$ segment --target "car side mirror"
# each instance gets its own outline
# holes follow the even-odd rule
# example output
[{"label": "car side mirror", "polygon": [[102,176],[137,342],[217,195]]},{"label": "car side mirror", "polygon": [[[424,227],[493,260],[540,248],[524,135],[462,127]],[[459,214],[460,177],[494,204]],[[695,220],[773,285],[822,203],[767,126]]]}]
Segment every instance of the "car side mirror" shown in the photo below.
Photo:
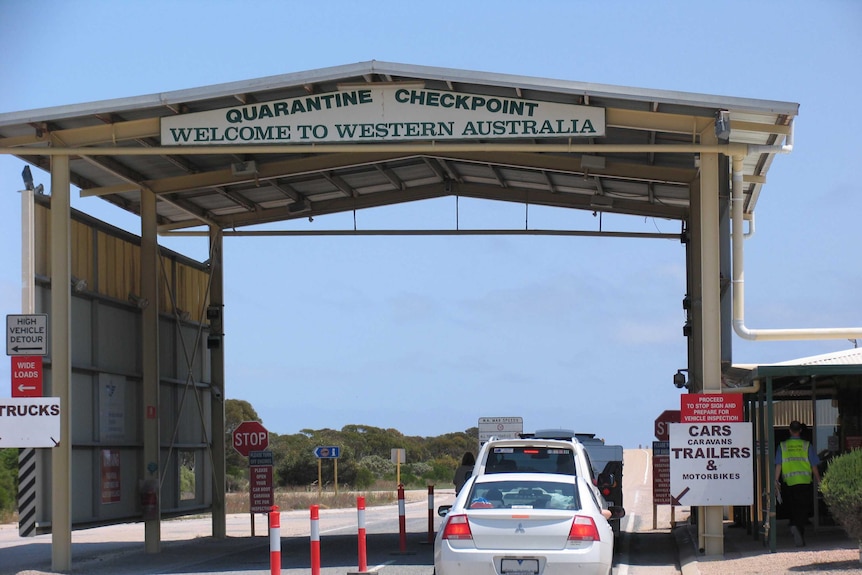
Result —
[{"label": "car side mirror", "polygon": [[616,480],[615,476],[611,473],[606,473],[604,472],[598,475],[597,485],[602,486],[608,486],[606,485],[615,486],[616,484]]},{"label": "car side mirror", "polygon": [[445,517],[451,509],[452,505],[440,505],[437,510],[437,514],[441,517]]}]

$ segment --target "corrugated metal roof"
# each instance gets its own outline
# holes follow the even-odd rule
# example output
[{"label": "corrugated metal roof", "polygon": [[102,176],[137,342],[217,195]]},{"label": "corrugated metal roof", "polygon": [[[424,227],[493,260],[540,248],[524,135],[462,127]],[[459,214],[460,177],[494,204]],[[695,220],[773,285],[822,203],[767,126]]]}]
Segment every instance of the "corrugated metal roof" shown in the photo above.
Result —
[{"label": "corrugated metal roof", "polygon": [[856,348],[813,356],[805,357],[778,363],[771,365],[862,365],[862,349]]},{"label": "corrugated metal roof", "polygon": [[[96,196],[139,215],[141,189],[152,190],[157,196],[157,216],[161,232],[204,225],[228,229],[446,196],[459,196],[594,211],[593,198],[599,193],[609,200],[603,212],[685,221],[689,214],[689,187],[698,177],[698,151],[677,151],[698,144],[713,131],[714,120],[720,111],[730,112],[730,144],[772,146],[783,143],[799,110],[796,103],[627,87],[482,72],[371,61],[360,63],[164,93],[0,114],[0,153],[11,153],[47,171],[50,150],[70,150],[71,182],[87,196]],[[592,169],[582,165],[584,151],[571,151],[572,138],[482,140],[384,145],[380,142],[341,147],[324,144],[303,147],[293,144],[237,149],[177,150],[161,152],[160,120],[192,113],[333,93],[346,86],[384,86],[413,83],[429,90],[579,105],[604,109],[608,126],[605,135],[585,140],[589,146],[674,146],[673,150],[602,152],[606,166]],[[752,212],[775,151],[757,150],[744,155],[744,211]],[[242,162],[255,162],[253,175],[236,174],[232,167]]]}]

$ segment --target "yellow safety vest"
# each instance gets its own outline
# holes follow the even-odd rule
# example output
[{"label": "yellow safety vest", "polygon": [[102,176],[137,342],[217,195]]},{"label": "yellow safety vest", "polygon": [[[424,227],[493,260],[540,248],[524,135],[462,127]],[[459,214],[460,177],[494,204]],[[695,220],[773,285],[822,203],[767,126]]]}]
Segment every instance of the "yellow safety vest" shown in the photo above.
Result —
[{"label": "yellow safety vest", "polygon": [[812,470],[808,455],[809,442],[801,439],[789,439],[781,443],[782,466],[781,470],[786,484],[790,486],[801,484],[807,484],[812,482]]}]

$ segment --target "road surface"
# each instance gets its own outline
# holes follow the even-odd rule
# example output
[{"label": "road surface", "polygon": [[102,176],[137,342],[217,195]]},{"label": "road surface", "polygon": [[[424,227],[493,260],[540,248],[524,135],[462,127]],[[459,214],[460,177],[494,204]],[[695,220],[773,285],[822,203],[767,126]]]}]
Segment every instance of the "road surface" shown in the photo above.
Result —
[{"label": "road surface", "polygon": [[[270,573],[270,555],[266,516],[255,515],[255,537],[251,537],[251,516],[247,514],[228,515],[226,540],[215,540],[210,537],[211,521],[209,517],[164,521],[162,525],[162,551],[156,554],[147,554],[144,549],[144,529],[142,524],[125,524],[74,531],[72,535],[72,572],[93,575],[151,575],[198,574],[265,575]],[[659,507],[656,519],[657,529],[653,529],[651,462],[650,451],[638,449],[625,452],[624,493],[627,514],[622,523],[623,532],[618,539],[614,575],[665,575],[678,573],[676,547],[671,531],[669,506]],[[428,500],[423,492],[408,494],[405,509],[405,537],[399,535],[398,505],[367,508],[366,513],[367,568],[381,575],[430,575],[433,571],[433,545],[428,543]],[[358,571],[357,514],[355,509],[330,510],[322,508],[319,519],[321,575],[344,575]],[[0,526],[0,575],[35,575],[51,572],[51,535],[19,538],[16,525]],[[310,568],[310,512],[302,511],[281,512],[281,572],[285,575],[308,575]],[[450,488],[435,492],[435,507],[452,501],[455,495]],[[687,518],[687,507],[676,512],[676,521]],[[441,519],[433,513],[434,529],[438,528]]]}]

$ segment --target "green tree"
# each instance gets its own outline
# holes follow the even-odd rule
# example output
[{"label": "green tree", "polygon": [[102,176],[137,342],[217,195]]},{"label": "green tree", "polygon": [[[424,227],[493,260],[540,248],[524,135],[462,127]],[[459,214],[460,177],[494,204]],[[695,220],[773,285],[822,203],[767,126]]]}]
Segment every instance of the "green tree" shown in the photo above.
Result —
[{"label": "green tree", "polygon": [[9,448],[5,449],[0,449],[0,516],[5,514],[14,512],[17,506],[18,453],[18,448]]},{"label": "green tree", "polygon": [[833,517],[844,527],[850,537],[854,538],[859,542],[860,556],[860,563],[862,563],[862,450],[855,450],[848,453],[838,456],[831,461],[821,483],[821,491]]}]

